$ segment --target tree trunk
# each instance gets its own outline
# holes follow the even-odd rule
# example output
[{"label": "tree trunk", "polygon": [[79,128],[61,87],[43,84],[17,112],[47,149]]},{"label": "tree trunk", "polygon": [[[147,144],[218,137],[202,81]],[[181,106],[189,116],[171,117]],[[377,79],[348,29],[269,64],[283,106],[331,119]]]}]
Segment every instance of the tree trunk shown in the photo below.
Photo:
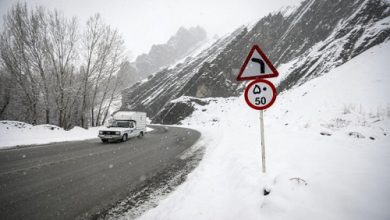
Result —
[{"label": "tree trunk", "polygon": [[10,99],[9,95],[7,95],[5,101],[5,102],[1,108],[0,111],[0,118],[1,120],[2,116],[6,109],[10,101]]},{"label": "tree trunk", "polygon": [[31,124],[33,125],[37,125],[38,118],[37,103],[33,103],[31,107],[32,113]]},{"label": "tree trunk", "polygon": [[47,107],[45,111],[46,113],[46,124],[50,124],[50,111]]},{"label": "tree trunk", "polygon": [[86,76],[86,78],[84,82],[84,89],[82,102],[81,117],[81,127],[86,128],[86,123],[85,125],[86,121],[85,116],[86,106],[87,90],[88,76]]}]

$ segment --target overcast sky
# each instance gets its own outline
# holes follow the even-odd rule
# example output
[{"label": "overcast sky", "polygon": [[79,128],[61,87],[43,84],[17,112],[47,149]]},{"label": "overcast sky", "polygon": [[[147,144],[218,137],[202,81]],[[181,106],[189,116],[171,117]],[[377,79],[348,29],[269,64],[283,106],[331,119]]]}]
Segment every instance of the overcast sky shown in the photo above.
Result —
[{"label": "overcast sky", "polygon": [[[180,26],[189,27],[199,25],[206,29],[209,37],[216,35],[220,36],[235,29],[240,25],[249,23],[255,21],[268,13],[279,9],[283,6],[294,4],[298,4],[301,0],[27,0],[29,6],[43,5],[47,8],[52,9],[56,8],[62,11],[69,17],[74,16],[78,17],[80,23],[84,24],[88,17],[95,13],[99,12],[107,23],[119,29],[123,36],[127,47],[127,50],[131,52],[133,58],[141,53],[148,52],[152,44],[163,43],[167,41],[177,30]],[[1,15],[0,26],[3,26],[3,16],[11,5],[18,1],[16,0],[0,0],[0,13]]]}]

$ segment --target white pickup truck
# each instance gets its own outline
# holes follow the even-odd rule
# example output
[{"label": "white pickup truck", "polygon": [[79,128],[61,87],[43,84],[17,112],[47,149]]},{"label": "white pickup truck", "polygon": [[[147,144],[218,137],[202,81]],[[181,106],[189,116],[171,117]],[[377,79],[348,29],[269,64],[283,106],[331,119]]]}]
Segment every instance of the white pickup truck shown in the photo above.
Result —
[{"label": "white pickup truck", "polygon": [[122,111],[114,113],[113,117],[114,121],[110,125],[103,129],[99,130],[99,134],[98,136],[102,141],[104,143],[108,142],[109,140],[113,140],[125,142],[130,138],[135,137],[143,137],[146,132],[146,112]]}]

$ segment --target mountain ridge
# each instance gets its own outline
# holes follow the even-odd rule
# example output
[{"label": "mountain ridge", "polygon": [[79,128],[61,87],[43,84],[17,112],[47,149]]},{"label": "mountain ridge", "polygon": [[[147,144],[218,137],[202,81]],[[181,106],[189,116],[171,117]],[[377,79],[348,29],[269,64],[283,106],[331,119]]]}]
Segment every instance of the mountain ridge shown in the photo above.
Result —
[{"label": "mountain ridge", "polygon": [[[277,68],[282,64],[291,63],[291,67],[281,74],[277,91],[282,92],[294,86],[299,85],[328,71],[344,63],[364,51],[373,46],[390,39],[390,11],[388,2],[377,0],[334,1],[306,0],[292,12],[288,13],[278,12],[271,13],[261,19],[251,28],[243,26],[231,34],[218,41],[195,58],[171,68],[162,70],[151,77],[148,82],[140,83],[123,91],[121,110],[139,110],[146,111],[154,123],[176,124],[183,118],[191,114],[193,110],[191,101],[181,102],[170,102],[182,96],[191,96],[195,98],[239,96],[244,88],[244,84],[236,82],[235,77],[252,44],[259,44]],[[171,114],[173,112],[179,115]]]}]

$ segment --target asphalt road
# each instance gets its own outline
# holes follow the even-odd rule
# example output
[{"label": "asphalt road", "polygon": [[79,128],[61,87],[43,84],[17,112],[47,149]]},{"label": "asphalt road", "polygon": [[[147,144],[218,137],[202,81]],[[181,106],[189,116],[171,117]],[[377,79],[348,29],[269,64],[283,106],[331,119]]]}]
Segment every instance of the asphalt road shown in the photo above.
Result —
[{"label": "asphalt road", "polygon": [[0,219],[88,219],[115,202],[125,198],[136,185],[160,171],[167,165],[178,159],[178,155],[194,144],[200,136],[199,132],[189,129],[169,127],[153,127],[155,130],[147,134],[141,139],[135,138],[123,143],[114,143],[104,144],[98,139],[42,145],[0,151]]}]

